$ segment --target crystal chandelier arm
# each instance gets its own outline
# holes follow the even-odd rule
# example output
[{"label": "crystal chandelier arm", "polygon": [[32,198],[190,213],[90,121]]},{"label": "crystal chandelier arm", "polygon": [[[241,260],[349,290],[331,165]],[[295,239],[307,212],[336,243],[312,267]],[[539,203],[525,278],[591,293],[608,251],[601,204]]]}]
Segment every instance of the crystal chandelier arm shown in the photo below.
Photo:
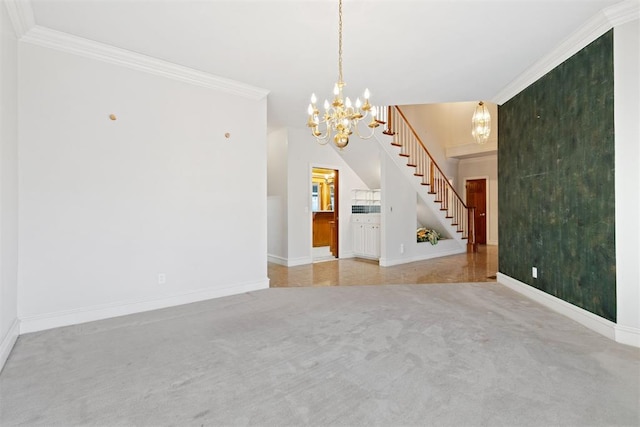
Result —
[{"label": "crystal chandelier arm", "polygon": [[[336,110],[329,105],[327,109],[327,103],[329,102],[325,101],[325,109],[324,113],[321,117],[318,113],[315,117],[314,127],[311,132],[321,145],[325,145],[330,139],[333,133],[336,130],[332,119],[331,118],[336,114],[334,110]],[[321,125],[324,125],[324,131],[319,130]]]},{"label": "crystal chandelier arm", "polygon": [[318,126],[315,127],[312,132],[315,137],[317,141],[320,145],[325,145],[330,139],[332,133],[331,130],[328,125],[325,124],[325,127],[324,132],[320,131]]},{"label": "crystal chandelier arm", "polygon": [[361,139],[365,140],[369,139],[375,134],[375,130],[379,125],[376,121],[375,125],[369,124],[368,126],[370,129],[367,135],[363,135],[360,131],[359,127],[357,125],[354,130],[357,136]]},{"label": "crystal chandelier arm", "polygon": [[[370,139],[374,134],[376,128],[380,126],[380,122],[377,118],[377,108],[372,106],[370,109],[371,115],[371,119],[367,126],[370,130],[367,135],[363,135],[360,131],[358,124],[359,120],[355,122],[354,130],[356,134],[362,139]],[[363,117],[365,118],[370,114],[367,111]]]}]

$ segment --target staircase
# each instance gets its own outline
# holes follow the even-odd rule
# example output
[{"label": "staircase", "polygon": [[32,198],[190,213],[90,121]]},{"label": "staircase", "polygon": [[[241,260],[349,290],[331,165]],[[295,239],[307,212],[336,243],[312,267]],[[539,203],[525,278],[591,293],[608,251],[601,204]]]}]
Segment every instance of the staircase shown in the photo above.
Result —
[{"label": "staircase", "polygon": [[467,241],[467,252],[477,252],[477,244],[475,240],[474,217],[474,207],[467,207],[437,164],[419,137],[398,106],[388,106],[382,119],[386,124],[386,128],[383,133],[394,137],[390,145],[399,148],[399,156],[406,158],[407,166],[414,169],[413,175],[420,178],[420,184],[425,187],[428,194],[432,196],[435,203],[439,204],[439,208],[451,222],[457,232],[461,234],[461,238]]}]

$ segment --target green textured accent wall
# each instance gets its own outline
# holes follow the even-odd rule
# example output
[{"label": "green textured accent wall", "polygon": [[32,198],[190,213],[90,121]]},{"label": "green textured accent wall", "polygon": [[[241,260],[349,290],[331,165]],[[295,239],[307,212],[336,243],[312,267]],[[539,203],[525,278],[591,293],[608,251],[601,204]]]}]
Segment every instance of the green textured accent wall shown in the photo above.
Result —
[{"label": "green textured accent wall", "polygon": [[[504,104],[499,109],[498,181],[499,185],[499,271],[504,274],[612,321],[616,320],[614,180],[613,31],[609,31]],[[532,278],[532,266],[538,267],[538,279]]]}]

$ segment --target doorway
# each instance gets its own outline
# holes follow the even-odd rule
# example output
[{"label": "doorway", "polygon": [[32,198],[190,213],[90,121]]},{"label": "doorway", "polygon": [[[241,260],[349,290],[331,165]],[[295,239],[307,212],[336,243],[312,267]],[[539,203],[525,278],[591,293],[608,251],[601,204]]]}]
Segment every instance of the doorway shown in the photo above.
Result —
[{"label": "doorway", "polygon": [[339,171],[335,169],[312,167],[311,186],[312,226],[312,255],[314,261],[320,261],[339,257]]},{"label": "doorway", "polygon": [[486,244],[486,229],[487,225],[486,216],[486,178],[480,179],[471,179],[467,180],[465,185],[466,189],[466,203],[468,207],[475,207],[474,217],[475,231],[475,241],[479,244]]}]

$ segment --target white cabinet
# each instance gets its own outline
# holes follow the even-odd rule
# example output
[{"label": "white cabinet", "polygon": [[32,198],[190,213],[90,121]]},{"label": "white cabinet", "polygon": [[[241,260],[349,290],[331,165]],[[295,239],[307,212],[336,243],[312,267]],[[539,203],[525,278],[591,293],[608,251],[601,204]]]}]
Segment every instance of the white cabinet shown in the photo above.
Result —
[{"label": "white cabinet", "polygon": [[364,228],[364,224],[360,222],[352,221],[352,243],[353,251],[356,256],[361,256],[364,252],[364,245],[365,237]]},{"label": "white cabinet", "polygon": [[381,195],[380,189],[369,190],[357,189],[353,189],[352,192],[352,205],[363,206],[380,205],[381,199],[380,195]]},{"label": "white cabinet", "polygon": [[364,255],[372,257],[378,259],[380,256],[380,226],[379,222],[374,224],[365,224],[364,231]]},{"label": "white cabinet", "polygon": [[352,243],[355,256],[374,259],[379,259],[380,255],[380,215],[372,214],[363,214],[361,215],[352,215]]},{"label": "white cabinet", "polygon": [[381,193],[379,189],[367,190],[356,189],[352,191],[352,214],[379,214],[381,207]]}]

